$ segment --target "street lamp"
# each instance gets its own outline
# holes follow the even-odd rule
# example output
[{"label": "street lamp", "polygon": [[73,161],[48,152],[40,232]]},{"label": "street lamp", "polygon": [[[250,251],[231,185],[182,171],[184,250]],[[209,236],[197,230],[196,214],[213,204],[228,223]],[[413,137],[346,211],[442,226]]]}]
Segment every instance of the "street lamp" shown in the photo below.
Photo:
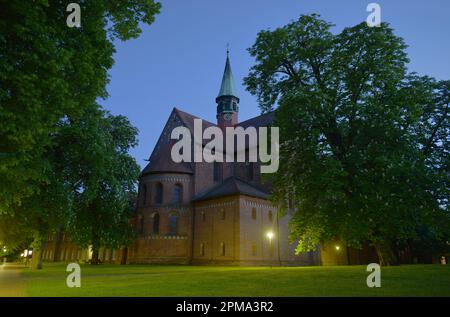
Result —
[{"label": "street lamp", "polygon": [[4,245],[2,249],[3,253],[3,261],[2,268],[4,267],[6,263],[6,259],[7,247],[5,246]]},{"label": "street lamp", "polygon": [[268,231],[266,235],[269,240],[269,246],[270,256],[273,256],[273,245],[272,240],[273,242],[274,233],[272,231]]}]

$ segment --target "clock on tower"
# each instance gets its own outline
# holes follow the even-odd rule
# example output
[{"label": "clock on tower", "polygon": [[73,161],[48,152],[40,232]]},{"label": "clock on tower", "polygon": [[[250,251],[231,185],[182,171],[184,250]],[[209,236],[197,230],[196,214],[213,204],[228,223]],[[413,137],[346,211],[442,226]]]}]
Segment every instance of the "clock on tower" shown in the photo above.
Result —
[{"label": "clock on tower", "polygon": [[224,120],[229,121],[233,120],[232,119],[232,114],[230,113],[224,113],[223,116]]}]

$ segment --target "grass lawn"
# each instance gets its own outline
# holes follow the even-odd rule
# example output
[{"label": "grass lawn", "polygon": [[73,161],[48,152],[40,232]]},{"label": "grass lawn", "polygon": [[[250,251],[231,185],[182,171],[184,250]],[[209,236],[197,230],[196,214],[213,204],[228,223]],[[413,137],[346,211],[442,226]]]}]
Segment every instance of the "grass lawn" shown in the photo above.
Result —
[{"label": "grass lawn", "polygon": [[366,283],[367,274],[365,266],[313,267],[232,267],[180,266],[130,265],[123,266],[115,265],[101,265],[96,267],[88,265],[81,265],[81,288],[67,288],[66,281],[67,274],[65,264],[46,264],[42,271],[27,269],[22,270],[27,295],[32,296],[450,296],[450,266],[428,265],[411,265],[381,268],[381,288],[367,288]]}]

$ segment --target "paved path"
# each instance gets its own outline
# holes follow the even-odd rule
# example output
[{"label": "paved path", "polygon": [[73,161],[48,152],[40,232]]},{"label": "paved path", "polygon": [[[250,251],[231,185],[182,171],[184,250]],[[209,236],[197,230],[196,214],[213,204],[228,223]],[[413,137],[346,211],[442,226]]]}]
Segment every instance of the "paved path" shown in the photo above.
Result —
[{"label": "paved path", "polygon": [[12,264],[6,264],[0,263],[0,297],[19,297],[26,296],[25,287],[25,283],[23,278],[20,273],[20,271],[23,266]]}]

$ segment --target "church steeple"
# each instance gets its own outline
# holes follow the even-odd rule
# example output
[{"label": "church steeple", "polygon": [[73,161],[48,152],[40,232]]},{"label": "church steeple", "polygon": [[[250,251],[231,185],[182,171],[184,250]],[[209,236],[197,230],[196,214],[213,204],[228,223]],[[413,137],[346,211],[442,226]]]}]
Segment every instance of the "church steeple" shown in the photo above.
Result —
[{"label": "church steeple", "polygon": [[227,49],[227,55],[226,62],[219,93],[216,99],[217,107],[217,117],[218,125],[223,127],[236,125],[238,122],[238,107],[239,99],[236,95],[236,91],[233,77],[231,69],[229,54],[229,49]]},{"label": "church steeple", "polygon": [[231,69],[229,55],[229,50],[227,50],[227,55],[224,73],[222,79],[222,81],[218,97],[225,96],[236,96],[234,81]]}]

